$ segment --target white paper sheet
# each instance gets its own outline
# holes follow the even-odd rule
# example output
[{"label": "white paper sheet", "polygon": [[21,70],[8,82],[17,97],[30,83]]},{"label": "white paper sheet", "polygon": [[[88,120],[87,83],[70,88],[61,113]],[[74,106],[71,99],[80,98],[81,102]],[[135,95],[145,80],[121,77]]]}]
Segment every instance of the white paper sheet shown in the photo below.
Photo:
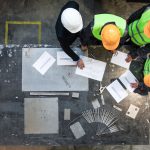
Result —
[{"label": "white paper sheet", "polygon": [[37,60],[32,66],[43,75],[44,75],[53,64],[56,60],[53,56],[51,56],[46,50]]},{"label": "white paper sheet", "polygon": [[92,106],[93,104],[94,109],[96,109],[100,107],[100,103],[99,103],[98,99],[96,99],[92,101]]},{"label": "white paper sheet", "polygon": [[116,101],[118,103],[128,96],[128,93],[127,92],[117,80],[116,80],[108,86],[106,88],[108,91]]},{"label": "white paper sheet", "polygon": [[136,83],[137,81],[136,77],[128,70],[118,78],[120,79],[120,80],[128,90],[128,91],[132,93],[132,92],[136,89],[131,87],[131,83]]},{"label": "white paper sheet", "polygon": [[130,63],[131,62],[128,63],[124,60],[127,58],[127,54],[119,51],[117,51],[117,54],[113,54],[111,61],[111,63],[115,64],[124,68],[129,69]]},{"label": "white paper sheet", "polygon": [[57,52],[57,65],[76,65],[77,62],[72,60],[71,57],[68,56],[65,52],[61,51],[59,52]]},{"label": "white paper sheet", "polygon": [[127,112],[126,111],[126,115],[134,119],[135,119],[139,111],[139,108],[134,105],[131,104]]},{"label": "white paper sheet", "polygon": [[106,66],[106,63],[101,61],[100,61],[90,58],[83,56],[82,59],[85,65],[86,66],[82,69],[81,69],[77,67],[76,72],[76,74],[89,78],[100,81],[102,81]]}]

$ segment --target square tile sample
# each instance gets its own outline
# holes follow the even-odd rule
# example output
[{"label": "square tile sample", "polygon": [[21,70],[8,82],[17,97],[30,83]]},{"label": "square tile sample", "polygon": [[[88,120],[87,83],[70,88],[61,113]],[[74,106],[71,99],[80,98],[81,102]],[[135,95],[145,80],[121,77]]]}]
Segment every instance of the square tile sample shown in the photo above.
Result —
[{"label": "square tile sample", "polygon": [[72,98],[79,98],[79,93],[73,92],[72,94]]},{"label": "square tile sample", "polygon": [[[41,55],[45,52],[49,53],[54,59],[57,59],[57,52],[62,52],[62,49],[60,48],[23,48],[22,51],[22,91],[88,91],[88,79],[81,76],[75,74],[76,66],[58,66],[56,60],[53,64],[47,71],[44,75],[40,74],[32,65],[39,59]],[[76,52],[80,55],[84,55],[84,53],[78,48],[74,48],[74,51],[78,51]]]},{"label": "square tile sample", "polygon": [[131,104],[127,112],[126,111],[126,115],[134,119],[135,119],[139,111],[139,108]]},{"label": "square tile sample", "polygon": [[58,107],[58,98],[25,98],[24,101],[24,120],[24,133],[27,134],[58,134],[59,130]]},{"label": "square tile sample", "polygon": [[85,135],[85,131],[84,130],[79,122],[78,122],[74,123],[74,124],[70,126],[70,128],[76,139],[78,139]]}]

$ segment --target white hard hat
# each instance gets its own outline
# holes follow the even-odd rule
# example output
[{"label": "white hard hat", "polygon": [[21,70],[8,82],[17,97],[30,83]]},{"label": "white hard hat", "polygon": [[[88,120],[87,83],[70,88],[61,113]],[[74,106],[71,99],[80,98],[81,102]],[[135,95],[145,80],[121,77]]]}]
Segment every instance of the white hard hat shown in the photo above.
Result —
[{"label": "white hard hat", "polygon": [[62,13],[61,17],[61,21],[63,25],[66,29],[72,33],[76,33],[80,31],[83,27],[83,23],[81,15],[76,9],[72,8],[69,8],[65,9]]}]

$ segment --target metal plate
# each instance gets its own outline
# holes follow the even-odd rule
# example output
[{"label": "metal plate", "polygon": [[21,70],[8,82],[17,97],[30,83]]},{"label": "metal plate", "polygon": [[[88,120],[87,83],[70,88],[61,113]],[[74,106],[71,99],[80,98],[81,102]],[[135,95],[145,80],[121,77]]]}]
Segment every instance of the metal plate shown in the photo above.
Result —
[{"label": "metal plate", "polygon": [[[57,58],[57,51],[61,51],[63,49],[57,48],[23,48],[22,51],[22,91],[88,91],[88,79],[77,75],[75,74],[76,66],[57,66],[57,60],[53,65],[50,69],[49,69],[45,75],[41,75],[37,70],[32,67],[32,66],[37,59],[46,51],[52,55],[56,60]],[[76,48],[74,49],[80,54],[78,55],[83,54],[80,49]]]},{"label": "metal plate", "polygon": [[59,129],[58,110],[58,98],[25,98],[24,101],[24,110],[25,126],[24,133],[27,134],[57,134]]},{"label": "metal plate", "polygon": [[74,123],[74,124],[70,126],[70,128],[76,139],[78,139],[85,135],[85,132],[83,128],[79,122],[78,122]]}]

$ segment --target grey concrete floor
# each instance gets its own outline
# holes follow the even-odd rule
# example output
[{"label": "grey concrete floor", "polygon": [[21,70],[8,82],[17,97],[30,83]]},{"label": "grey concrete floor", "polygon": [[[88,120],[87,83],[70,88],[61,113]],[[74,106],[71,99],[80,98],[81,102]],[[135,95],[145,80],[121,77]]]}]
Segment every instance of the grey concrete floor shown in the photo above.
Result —
[{"label": "grey concrete floor", "polygon": [[[10,47],[1,48],[2,55],[0,59],[1,63],[0,64],[1,71],[0,78],[0,142],[1,145],[48,145],[48,143],[52,143],[52,145],[63,145],[72,144],[72,142],[66,140],[61,137],[53,137],[49,135],[33,136],[24,135],[23,130],[24,117],[23,106],[23,101],[24,97],[29,97],[29,93],[22,93],[21,90],[21,52],[22,45],[27,44],[37,44],[38,39],[37,36],[37,26],[19,25],[9,25],[8,44],[19,44],[19,47],[8,48]],[[60,9],[67,0],[14,0],[16,1],[8,0],[0,0],[1,7],[0,12],[0,43],[4,45],[5,39],[5,21],[42,21],[42,44],[47,44],[52,46],[50,47],[59,47],[54,28],[57,17]],[[127,150],[132,149],[149,150],[150,146],[122,146],[125,144],[149,144],[149,125],[147,124],[145,119],[149,117],[149,110],[144,109],[147,98],[138,96],[133,94],[125,101],[121,102],[119,106],[123,108],[123,114],[126,110],[131,102],[140,107],[141,111],[136,120],[131,120],[123,115],[119,122],[125,126],[125,132],[104,137],[99,141],[93,141],[87,137],[83,141],[75,142],[73,144],[95,144],[92,146],[84,147],[79,147],[73,146],[61,148],[62,147],[44,148],[47,149],[66,149],[70,150],[83,149],[104,150],[102,149],[111,150]],[[128,3],[124,0],[108,0],[110,1],[102,0],[77,0],[79,3],[85,26],[89,23],[95,13],[101,13],[106,12],[115,14],[127,18],[131,13],[145,4],[146,3]],[[81,97],[84,99],[81,104],[80,102],[71,102],[70,107],[77,113],[78,109],[79,105],[82,113],[82,110],[90,108],[91,100],[95,98],[94,95],[96,92],[98,83],[96,81],[90,80],[90,93],[81,93]],[[116,67],[114,72],[110,72],[111,64],[107,69],[107,74],[104,79],[105,83],[110,83],[111,76],[116,77],[124,70]],[[93,49],[89,52],[95,55],[97,59],[104,60],[111,57],[106,52],[100,53],[99,48]],[[108,106],[113,106],[114,102],[106,91],[105,95]],[[69,99],[64,104],[63,97],[60,106],[60,111],[61,115],[64,107],[69,105]],[[100,144],[120,144],[122,145],[109,146],[105,146]],[[62,129],[67,125],[61,122]],[[53,141],[49,140],[52,138],[56,139]],[[73,44],[78,45],[78,41]],[[70,136],[70,132],[65,134]],[[76,113],[74,118],[79,115]],[[63,118],[62,114],[59,118]],[[60,132],[64,134],[64,131]],[[81,105],[85,106],[81,107]]]}]

